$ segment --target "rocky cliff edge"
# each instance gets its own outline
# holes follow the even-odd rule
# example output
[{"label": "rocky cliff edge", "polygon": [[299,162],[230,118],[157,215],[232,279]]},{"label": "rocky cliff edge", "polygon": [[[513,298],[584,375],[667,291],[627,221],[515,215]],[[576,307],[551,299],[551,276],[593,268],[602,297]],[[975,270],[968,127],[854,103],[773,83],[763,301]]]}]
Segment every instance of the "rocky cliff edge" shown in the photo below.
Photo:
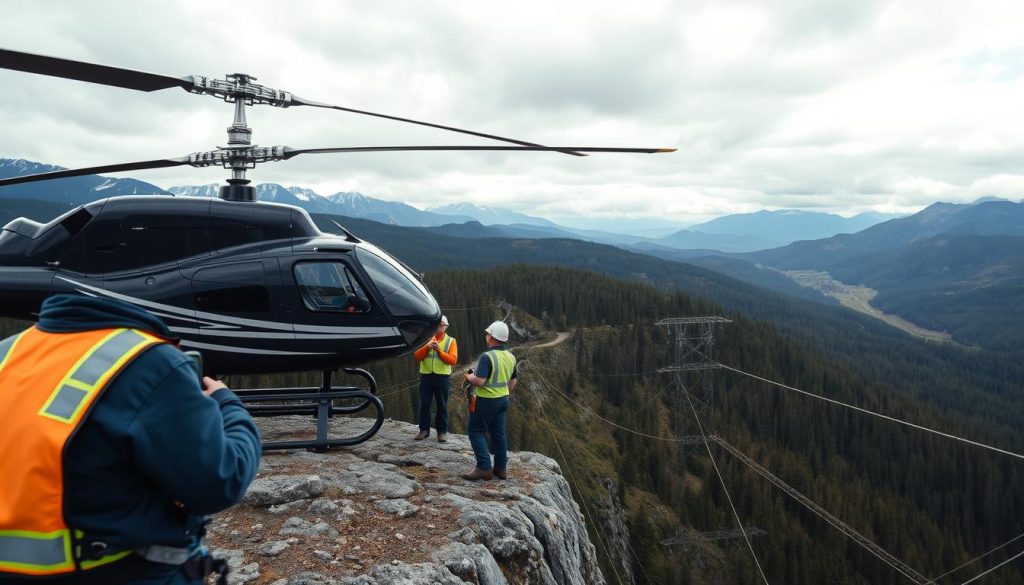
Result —
[{"label": "rocky cliff edge", "polygon": [[[511,584],[605,584],[593,546],[588,538],[583,518],[557,462],[545,456],[529,452],[510,453],[508,480],[469,482],[458,477],[474,468],[473,453],[466,435],[448,434],[448,443],[438,443],[433,435],[425,441],[413,441],[417,426],[388,420],[377,434],[365,444],[326,452],[284,451],[264,453],[259,474],[241,504],[212,518],[207,541],[216,554],[229,560],[232,584],[272,585]],[[310,417],[280,417],[258,421],[266,440],[290,439],[312,428]],[[353,436],[352,428],[367,423],[358,419],[332,421],[332,435]]]}]

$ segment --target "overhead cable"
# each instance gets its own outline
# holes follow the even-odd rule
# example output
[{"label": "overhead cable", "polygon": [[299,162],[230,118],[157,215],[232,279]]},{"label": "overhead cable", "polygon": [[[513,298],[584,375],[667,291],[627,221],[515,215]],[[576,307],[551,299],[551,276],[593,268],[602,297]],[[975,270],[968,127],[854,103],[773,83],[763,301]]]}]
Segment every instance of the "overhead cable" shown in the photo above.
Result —
[{"label": "overhead cable", "polygon": [[[571,471],[568,466],[569,460],[561,448],[553,429],[545,417],[541,417],[551,436],[555,443],[558,450],[562,457],[562,460],[565,464],[565,468],[568,476],[580,497],[581,502],[587,515],[594,521],[596,520],[590,513],[586,503]],[[595,531],[599,541],[605,550],[613,570],[620,585],[623,583],[615,567],[615,563],[611,560],[611,552],[607,544],[602,537],[600,529]]]},{"label": "overhead cable", "polygon": [[648,438],[670,442],[682,442],[682,439],[662,437],[648,434],[621,425],[601,416],[588,407],[578,402],[547,381],[538,371],[532,371],[532,374],[539,378],[547,388],[554,391],[570,402],[591,415],[618,429],[634,434]]},{"label": "overhead cable", "polygon": [[887,551],[829,512],[824,508],[788,484],[717,435],[712,435],[711,439],[754,471],[858,544],[891,567],[915,583],[922,585],[926,584],[926,578],[918,573],[911,567]]},{"label": "overhead cable", "polygon": [[789,390],[867,414],[941,436],[1024,460],[1024,455],[1002,449],[951,434],[882,414],[833,399],[822,396],[777,382],[719,363],[717,365],[725,369]]},{"label": "overhead cable", "polygon": [[969,561],[968,561],[945,573],[928,581],[925,585],[931,585],[951,574],[995,552],[1024,537],[1024,532],[1010,540]]},{"label": "overhead cable", "polygon": [[766,585],[768,585],[768,581],[765,575],[753,548],[746,530],[738,514],[723,478],[721,474],[709,445],[701,421],[690,397],[688,390],[680,384],[683,393],[687,400],[704,441],[705,447],[733,514],[740,531],[756,566],[760,574]]},{"label": "overhead cable", "polygon": [[960,585],[966,585],[974,581],[1011,562],[1024,555],[1024,551],[1021,552],[978,575],[964,582]]}]

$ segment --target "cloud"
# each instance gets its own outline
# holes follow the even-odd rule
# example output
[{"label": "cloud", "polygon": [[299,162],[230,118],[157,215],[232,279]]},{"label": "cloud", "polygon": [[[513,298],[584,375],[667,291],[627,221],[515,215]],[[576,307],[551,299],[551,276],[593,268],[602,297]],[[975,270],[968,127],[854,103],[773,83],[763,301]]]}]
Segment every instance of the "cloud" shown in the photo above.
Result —
[{"label": "cloud", "polygon": [[[1024,154],[1024,41],[1018,31],[1024,8],[1018,1],[990,0],[982,8],[947,0],[927,4],[877,1],[826,3],[804,0],[611,3],[562,0],[480,4],[443,0],[426,3],[342,3],[325,0],[288,4],[257,0],[243,6],[187,0],[162,2],[113,0],[96,5],[45,0],[8,3],[0,29],[6,47],[170,75],[250,73],[261,83],[312,99],[554,145],[679,146],[673,155],[595,155],[585,159],[545,153],[423,153],[305,156],[259,167],[249,175],[256,181],[309,186],[324,194],[348,189],[423,206],[460,201],[503,206],[521,212],[563,217],[641,217],[695,221],[719,214],[794,207],[842,212],[915,210],[939,198],[956,200],[991,194],[1020,198],[1019,164]],[[144,93],[0,70],[0,154],[74,167],[181,155],[225,144],[232,105],[177,90]],[[308,147],[408,144],[489,144],[482,139],[310,107],[278,110],[263,107],[247,112],[257,144]],[[223,181],[224,170],[180,168],[129,173],[160,186]]]}]

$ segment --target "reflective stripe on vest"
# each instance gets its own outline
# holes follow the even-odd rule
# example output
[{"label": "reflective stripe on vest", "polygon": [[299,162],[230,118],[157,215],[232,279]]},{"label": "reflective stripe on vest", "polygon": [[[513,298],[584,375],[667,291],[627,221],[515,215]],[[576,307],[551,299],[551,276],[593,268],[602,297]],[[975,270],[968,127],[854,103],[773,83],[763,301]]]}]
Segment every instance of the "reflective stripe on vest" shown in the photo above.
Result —
[{"label": "reflective stripe on vest", "polygon": [[508,386],[515,368],[516,358],[508,350],[491,350],[484,353],[491,361],[491,372],[483,385],[477,388],[477,396],[487,398],[495,398],[509,395]]},{"label": "reflective stripe on vest", "polygon": [[[64,489],[63,458],[64,448],[116,374],[145,349],[165,341],[146,332],[122,328],[70,333],[47,333],[33,327],[15,337],[0,342],[0,387],[3,391],[0,407],[0,476],[0,572],[27,575],[53,575],[76,571],[75,545],[83,535],[67,526],[63,504]],[[87,569],[113,562],[130,554],[122,551],[99,559],[79,562],[79,568]]]},{"label": "reflective stripe on vest", "polygon": [[[420,363],[419,373],[424,374],[435,374],[450,375],[452,371],[452,367],[443,361],[436,350],[430,349],[425,357]],[[448,354],[453,339],[445,333],[439,344],[440,349]]]}]

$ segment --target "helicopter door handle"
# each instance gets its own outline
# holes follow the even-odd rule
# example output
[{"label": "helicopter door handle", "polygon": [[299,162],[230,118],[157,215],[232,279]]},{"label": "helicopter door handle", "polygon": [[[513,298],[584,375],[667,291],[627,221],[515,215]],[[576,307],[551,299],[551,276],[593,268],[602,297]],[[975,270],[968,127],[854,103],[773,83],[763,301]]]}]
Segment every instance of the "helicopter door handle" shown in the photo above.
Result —
[{"label": "helicopter door handle", "polygon": [[60,261],[46,261],[45,263],[47,267],[55,269],[58,269],[60,265]]}]

